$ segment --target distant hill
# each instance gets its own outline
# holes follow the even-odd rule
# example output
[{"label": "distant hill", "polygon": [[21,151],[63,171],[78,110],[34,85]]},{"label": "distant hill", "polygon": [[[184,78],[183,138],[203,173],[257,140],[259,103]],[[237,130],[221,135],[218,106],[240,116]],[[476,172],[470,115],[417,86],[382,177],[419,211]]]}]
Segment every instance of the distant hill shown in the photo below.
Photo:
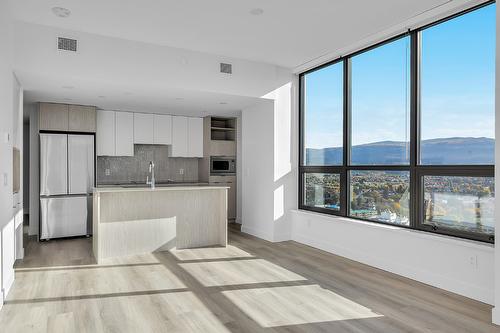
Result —
[{"label": "distant hill", "polygon": [[[472,165],[481,164],[494,164],[494,139],[486,138],[455,137],[451,138],[441,138],[421,141],[421,148],[422,164],[429,164],[444,165],[451,164],[468,164]],[[383,141],[355,146],[352,147],[352,164],[366,164],[370,165],[381,164],[381,155],[384,163],[394,165],[407,163],[405,158],[409,152],[409,148],[404,142],[390,141]],[[335,165],[342,164],[342,149],[337,147],[317,149],[308,148],[306,151],[306,161],[308,165]]]}]

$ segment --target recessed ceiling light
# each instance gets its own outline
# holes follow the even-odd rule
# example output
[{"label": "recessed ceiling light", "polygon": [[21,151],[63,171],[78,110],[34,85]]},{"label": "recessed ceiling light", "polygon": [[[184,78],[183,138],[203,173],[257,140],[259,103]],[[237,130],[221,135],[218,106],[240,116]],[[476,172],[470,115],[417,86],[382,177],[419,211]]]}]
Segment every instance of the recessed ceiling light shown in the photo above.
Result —
[{"label": "recessed ceiling light", "polygon": [[105,98],[107,96],[101,95],[99,95],[98,98]]},{"label": "recessed ceiling light", "polygon": [[130,92],[124,92],[124,95],[132,95],[132,93]]},{"label": "recessed ceiling light", "polygon": [[250,14],[255,15],[255,16],[262,15],[264,12],[265,11],[261,8],[255,8],[251,10],[250,9]]},{"label": "recessed ceiling light", "polygon": [[174,99],[178,100],[184,100],[184,98],[180,97],[178,97]]},{"label": "recessed ceiling light", "polygon": [[66,85],[61,87],[64,89],[74,89],[75,87],[74,86]]},{"label": "recessed ceiling light", "polygon": [[71,15],[71,11],[69,9],[62,7],[53,7],[52,10],[52,12],[57,16],[62,18],[66,18],[70,16]]},{"label": "recessed ceiling light", "polygon": [[64,98],[64,100],[68,101],[72,101],[72,99],[70,98]]},{"label": "recessed ceiling light", "polygon": [[229,104],[226,102],[219,102],[219,104],[224,105]]}]

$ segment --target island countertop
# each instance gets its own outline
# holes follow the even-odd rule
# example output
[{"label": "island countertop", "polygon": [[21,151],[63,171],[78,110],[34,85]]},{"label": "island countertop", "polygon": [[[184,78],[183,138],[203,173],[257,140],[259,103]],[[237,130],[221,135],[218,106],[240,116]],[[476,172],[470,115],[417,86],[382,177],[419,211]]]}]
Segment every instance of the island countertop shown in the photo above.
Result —
[{"label": "island countertop", "polygon": [[228,186],[189,185],[178,186],[146,187],[98,187],[93,190],[93,252],[98,262],[106,258],[169,250],[173,248],[188,248],[208,246],[227,246],[227,198]]},{"label": "island countertop", "polygon": [[170,185],[168,186],[158,186],[153,189],[148,186],[115,186],[97,187],[93,189],[93,193],[118,192],[138,192],[161,191],[175,191],[198,190],[203,190],[226,189],[230,188],[226,186],[218,186],[196,185]]}]

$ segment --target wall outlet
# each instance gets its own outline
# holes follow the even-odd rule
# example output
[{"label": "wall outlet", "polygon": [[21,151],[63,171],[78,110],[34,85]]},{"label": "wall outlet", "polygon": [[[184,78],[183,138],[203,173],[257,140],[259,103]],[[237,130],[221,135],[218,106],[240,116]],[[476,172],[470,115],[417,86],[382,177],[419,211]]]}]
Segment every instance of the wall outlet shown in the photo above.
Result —
[{"label": "wall outlet", "polygon": [[180,169],[179,170],[179,174],[182,175],[184,174],[184,169],[182,168]]},{"label": "wall outlet", "polygon": [[478,268],[478,259],[477,255],[471,255],[469,258],[469,263],[471,267],[471,268],[476,269]]},{"label": "wall outlet", "polygon": [[105,169],[105,174],[106,176],[110,176],[110,169],[106,168],[108,169]]}]

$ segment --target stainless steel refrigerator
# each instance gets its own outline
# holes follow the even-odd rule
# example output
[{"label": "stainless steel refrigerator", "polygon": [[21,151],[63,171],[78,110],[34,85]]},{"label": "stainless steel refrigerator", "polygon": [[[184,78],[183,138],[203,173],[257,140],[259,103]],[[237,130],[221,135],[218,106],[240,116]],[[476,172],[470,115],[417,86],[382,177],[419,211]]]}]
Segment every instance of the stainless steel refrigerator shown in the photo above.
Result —
[{"label": "stainless steel refrigerator", "polygon": [[55,238],[88,235],[92,234],[92,192],[94,185],[94,168],[95,164],[94,151],[94,135],[50,134],[40,134],[40,214],[40,239],[45,240]]}]

